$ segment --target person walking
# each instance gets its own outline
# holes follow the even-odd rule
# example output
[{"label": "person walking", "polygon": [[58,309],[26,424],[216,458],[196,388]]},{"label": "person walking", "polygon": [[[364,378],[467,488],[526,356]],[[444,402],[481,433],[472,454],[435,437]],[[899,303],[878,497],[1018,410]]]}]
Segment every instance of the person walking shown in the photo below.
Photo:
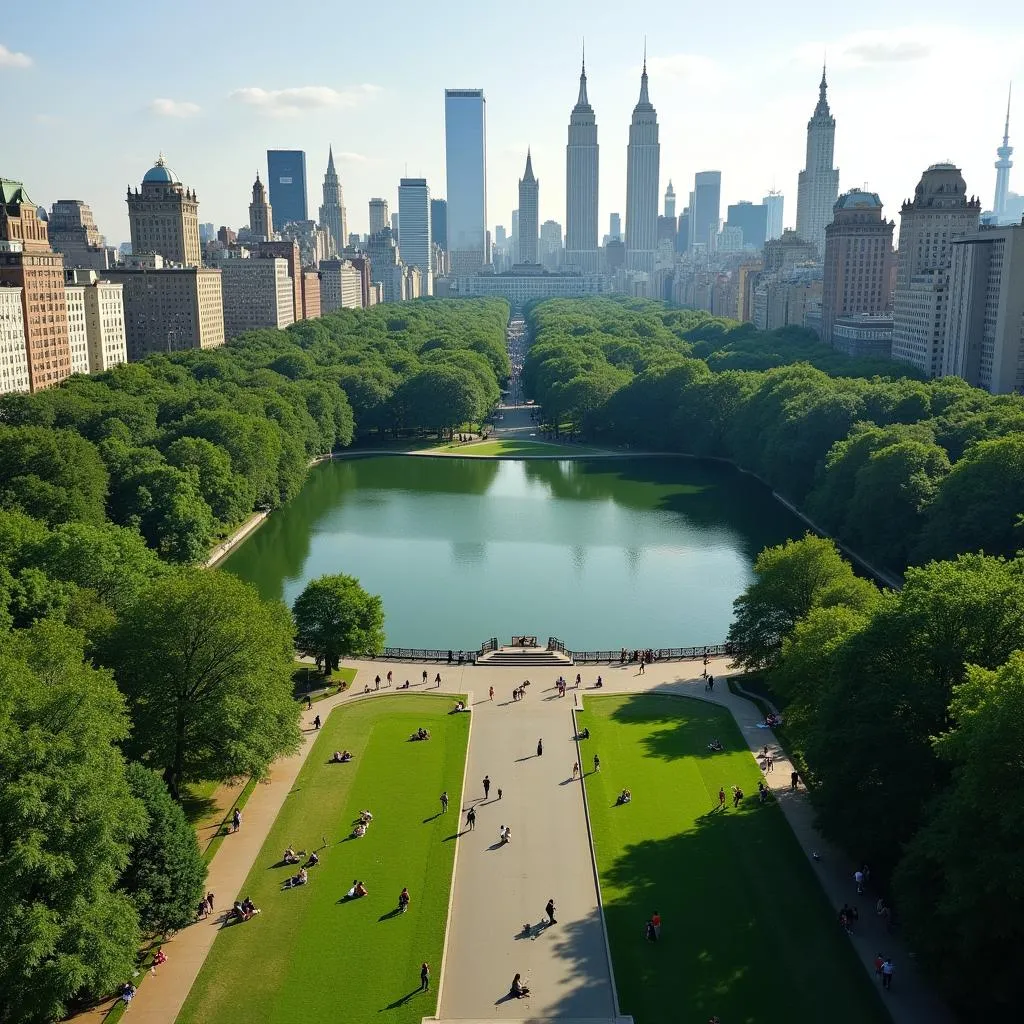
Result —
[{"label": "person walking", "polygon": [[724,810],[726,807],[726,795],[724,789],[724,787],[720,787],[718,795],[718,805],[720,810]]},{"label": "person walking", "polygon": [[375,691],[380,689],[381,678],[378,673],[375,677]]},{"label": "person walking", "polygon": [[435,676],[435,684],[436,688],[439,688],[441,684],[441,676],[439,672]]},{"label": "person walking", "polygon": [[545,912],[549,920],[549,925],[553,925],[557,923],[555,916],[555,903],[552,897],[547,903],[545,907]]},{"label": "person walking", "polygon": [[539,757],[543,755],[543,744],[542,739],[538,739],[536,754]]},{"label": "person walking", "polygon": [[387,678],[387,686],[390,688],[393,684],[393,674],[392,670],[388,670],[386,678]]},{"label": "person walking", "polygon": [[574,762],[572,770],[572,776],[573,780],[577,779],[579,775],[580,770],[580,766],[578,761]]},{"label": "person walking", "polygon": [[314,718],[313,725],[315,730],[319,730],[321,727],[321,719],[319,714]]},{"label": "person walking", "polygon": [[212,913],[214,909],[214,893],[211,891],[207,893],[206,900],[209,910]]},{"label": "person walking", "polygon": [[798,771],[794,770],[791,773],[791,790],[796,790],[798,787],[799,779],[799,775]]},{"label": "person walking", "polygon": [[486,801],[489,797],[489,793],[491,782],[489,776],[485,775],[483,782],[483,787]]},{"label": "person walking", "polygon": [[886,958],[882,966],[882,986],[887,991],[891,990],[892,979],[894,971],[894,966],[891,958]]},{"label": "person walking", "polygon": [[708,679],[708,689],[709,693],[713,692],[714,682],[714,676],[709,674]]},{"label": "person walking", "polygon": [[236,807],[233,813],[232,820],[232,830],[235,834],[240,830],[242,815],[241,811]]},{"label": "person walking", "polygon": [[449,800],[448,796],[447,791],[443,791],[440,797],[440,800],[442,809],[442,813],[447,813]]},{"label": "person walking", "polygon": [[430,972],[428,962],[422,962],[420,972],[420,991],[424,992],[429,991]]},{"label": "person walking", "polygon": [[594,772],[599,772],[601,764],[599,757],[596,753],[593,758],[593,768]]},{"label": "person walking", "polygon": [[500,786],[497,790],[497,799],[500,801],[502,798],[503,792],[501,787]]},{"label": "person walking", "polygon": [[857,894],[864,894],[864,877],[863,872],[858,868],[854,873],[854,878]]},{"label": "person walking", "polygon": [[475,830],[476,818],[476,814],[475,809],[471,807],[467,813],[466,820],[467,826],[469,830]]},{"label": "person walking", "polygon": [[428,673],[425,668],[422,673],[422,682],[425,686],[428,680]]},{"label": "person walking", "polygon": [[493,702],[494,694],[494,687],[490,685],[489,690],[489,700]]},{"label": "person walking", "polygon": [[645,672],[645,660],[641,660],[640,663],[639,670],[638,674],[643,675]]}]

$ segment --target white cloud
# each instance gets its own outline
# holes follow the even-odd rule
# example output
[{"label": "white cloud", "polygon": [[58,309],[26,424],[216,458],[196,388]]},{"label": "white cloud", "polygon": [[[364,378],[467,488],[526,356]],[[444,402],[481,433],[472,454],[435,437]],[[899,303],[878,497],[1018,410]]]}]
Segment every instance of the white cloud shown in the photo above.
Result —
[{"label": "white cloud", "polygon": [[364,155],[359,153],[346,151],[334,151],[335,159],[340,162],[364,164],[368,162],[368,158]]},{"label": "white cloud", "polygon": [[182,119],[192,117],[200,113],[201,108],[198,104],[188,101],[180,101],[167,98],[156,98],[149,103],[148,108],[152,113],[165,117]]},{"label": "white cloud", "polygon": [[928,56],[932,47],[918,41],[908,39],[906,40],[888,40],[866,41],[847,46],[845,50],[846,56],[864,63],[886,63],[915,61]]},{"label": "white cloud", "polygon": [[706,85],[719,82],[723,77],[722,68],[716,61],[703,55],[681,53],[665,56],[653,56],[648,58],[647,63],[652,89],[656,88],[658,82],[664,80],[676,80]]},{"label": "white cloud", "polygon": [[0,44],[0,68],[16,68],[21,69],[30,67],[33,63],[32,58],[23,52],[12,51],[2,44]]},{"label": "white cloud", "polygon": [[340,90],[327,86],[308,86],[269,90],[258,87],[246,87],[235,90],[229,95],[232,99],[261,110],[271,116],[281,116],[303,113],[324,108],[349,108],[356,107],[381,90],[379,86],[363,84]]}]

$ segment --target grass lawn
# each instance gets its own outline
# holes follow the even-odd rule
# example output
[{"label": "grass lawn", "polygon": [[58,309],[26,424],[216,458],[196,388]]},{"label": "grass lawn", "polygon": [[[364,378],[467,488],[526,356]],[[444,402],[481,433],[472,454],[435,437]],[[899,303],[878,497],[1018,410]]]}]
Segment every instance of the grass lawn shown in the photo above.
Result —
[{"label": "grass lawn", "polygon": [[603,453],[597,449],[583,445],[566,445],[555,442],[542,442],[525,439],[498,439],[465,444],[448,445],[434,449],[438,453],[453,454],[468,457],[493,457],[498,455],[523,457],[538,456],[574,456]]},{"label": "grass lawn", "polygon": [[[579,726],[589,726],[594,738],[583,745],[585,764],[597,750],[603,771],[586,776],[588,801],[621,1011],[643,1024],[684,1021],[705,1022],[714,1014],[729,1024],[826,1020],[833,1024],[882,1024],[890,1019],[777,805],[757,802],[758,769],[728,712],[686,697],[644,696],[588,698]],[[643,938],[643,924],[656,909],[664,919],[661,941],[653,945]],[[732,809],[731,786],[736,784],[747,794],[740,810]],[[625,786],[632,790],[632,803],[616,808],[614,799]],[[720,738],[726,752],[710,754],[705,747],[712,737]],[[716,811],[720,786],[727,790],[727,811]]]},{"label": "grass lawn", "polygon": [[[263,913],[249,922],[222,929],[178,1018],[179,1024],[317,1024],[336,1021],[411,1024],[435,1012],[455,843],[449,841],[458,814],[470,716],[449,714],[452,696],[397,695],[358,702],[330,714],[240,894],[249,894]],[[320,847],[324,835],[328,844],[306,887],[282,891],[282,882],[297,869],[278,866],[285,846],[308,850]],[[374,820],[365,839],[349,839],[352,822],[363,808],[373,811]],[[433,975],[430,995],[416,995],[421,961],[429,962]],[[364,880],[370,895],[348,903],[341,900],[355,877]],[[411,907],[406,915],[393,914],[402,886],[410,889]],[[327,763],[332,751],[347,748],[356,756],[346,765]],[[438,797],[447,788],[455,813],[442,818]],[[432,732],[429,742],[408,742],[409,735],[421,725]],[[221,906],[227,905],[231,894],[219,894]]]}]

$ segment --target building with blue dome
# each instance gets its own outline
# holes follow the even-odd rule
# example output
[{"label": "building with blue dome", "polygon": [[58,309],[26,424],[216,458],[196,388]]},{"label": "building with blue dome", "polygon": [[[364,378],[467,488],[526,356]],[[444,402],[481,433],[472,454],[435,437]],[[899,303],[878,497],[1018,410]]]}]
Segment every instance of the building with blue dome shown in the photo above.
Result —
[{"label": "building with blue dome", "polygon": [[201,266],[201,245],[199,235],[198,201],[194,192],[183,185],[168,165],[161,153],[153,166],[145,172],[140,189],[133,190],[129,187],[127,197],[133,255],[159,254],[168,262],[184,266]]}]

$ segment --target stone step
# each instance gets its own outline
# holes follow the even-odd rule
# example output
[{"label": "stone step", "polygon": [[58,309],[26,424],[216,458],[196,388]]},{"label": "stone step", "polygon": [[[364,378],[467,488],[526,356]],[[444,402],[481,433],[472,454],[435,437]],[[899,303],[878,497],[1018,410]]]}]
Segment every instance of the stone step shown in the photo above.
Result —
[{"label": "stone step", "polygon": [[572,665],[572,659],[560,652],[534,648],[501,648],[495,651],[491,651],[477,658],[477,665],[502,666],[530,666],[567,667]]},{"label": "stone step", "polygon": [[[629,1016],[621,1016],[616,1018],[570,1018],[566,1017],[550,1018],[533,1017],[518,1019],[500,1018],[503,1024],[633,1024],[633,1018]],[[447,1018],[430,1017],[422,1019],[422,1024],[494,1024],[494,1020],[499,1018],[482,1019],[478,1018]]]}]

